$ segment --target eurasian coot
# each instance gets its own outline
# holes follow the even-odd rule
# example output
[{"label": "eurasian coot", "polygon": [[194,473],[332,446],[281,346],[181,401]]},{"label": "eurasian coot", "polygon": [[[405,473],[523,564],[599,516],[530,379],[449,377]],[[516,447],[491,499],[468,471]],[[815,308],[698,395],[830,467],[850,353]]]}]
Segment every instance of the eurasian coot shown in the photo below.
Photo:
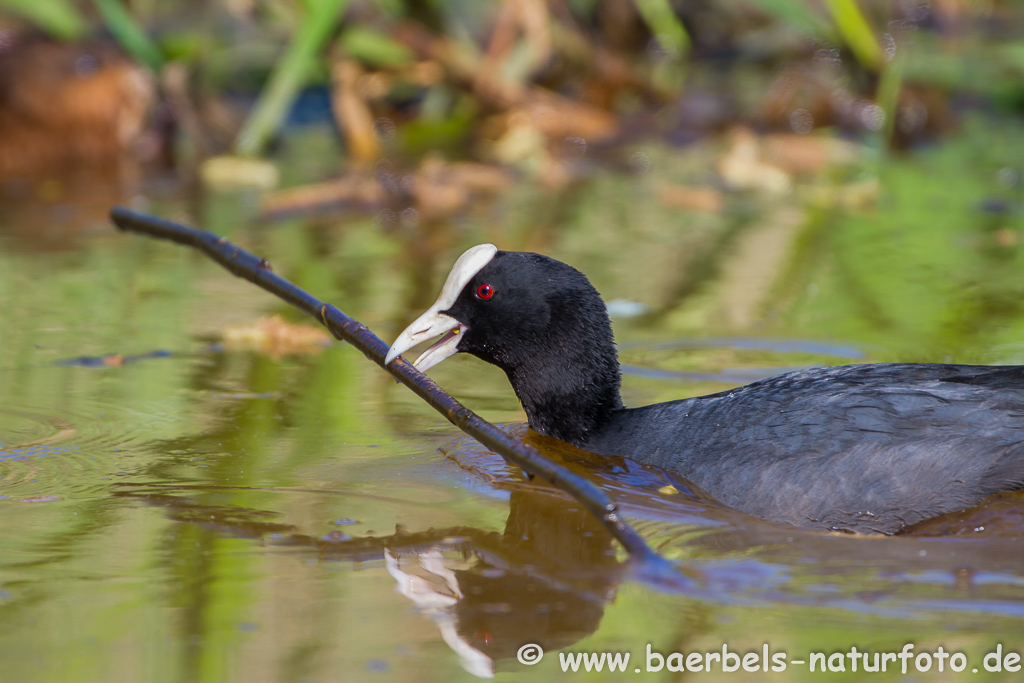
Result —
[{"label": "eurasian coot", "polygon": [[388,362],[425,339],[445,335],[414,362],[424,372],[457,351],[470,353],[505,370],[534,430],[599,454],[625,456],[677,472],[729,505],[756,516],[811,528],[892,533],[927,518],[974,506],[992,493],[1024,487],[1024,366],[1005,367],[893,363],[816,368],[792,372],[721,393],[626,410],[620,400],[620,372],[609,319],[602,298],[582,273],[567,265],[539,254],[499,251],[491,244],[468,249],[456,262],[436,303],[397,338],[388,355]]}]

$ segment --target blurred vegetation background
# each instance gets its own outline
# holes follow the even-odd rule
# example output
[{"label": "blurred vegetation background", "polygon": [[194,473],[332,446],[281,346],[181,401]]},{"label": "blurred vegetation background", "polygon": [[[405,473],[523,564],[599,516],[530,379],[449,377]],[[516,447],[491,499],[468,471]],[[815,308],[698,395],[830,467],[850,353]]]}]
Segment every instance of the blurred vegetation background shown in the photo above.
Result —
[{"label": "blurred vegetation background", "polygon": [[[722,390],[793,367],[873,359],[1024,364],[1024,3],[1005,0],[395,0],[0,0],[0,453],[0,656],[14,680],[331,680],[452,679],[463,671],[432,621],[411,612],[381,560],[327,562],[324,544],[456,528],[501,533],[518,549],[522,520],[536,520],[538,547],[574,553],[584,538],[562,502],[527,515],[502,460],[484,463],[463,447],[436,452],[455,430],[350,348],[332,343],[284,304],[183,249],[115,234],[105,215],[122,202],[212,230],[271,260],[275,270],[390,338],[430,304],[457,254],[479,241],[550,254],[584,270],[608,301],[624,367],[624,399],[633,406]],[[865,539],[765,531],[710,512],[683,516],[655,496],[628,512],[662,553],[687,562],[701,556],[735,602],[727,607],[621,585],[602,623],[600,609],[556,636],[589,649],[717,649],[723,642],[825,650],[858,642],[882,651],[956,641],[982,653],[996,635],[1020,629],[1019,514],[963,526],[970,540]],[[463,357],[436,368],[438,382],[491,421],[522,421],[521,410],[500,370]],[[472,646],[503,654],[537,630],[529,610],[494,611],[492,603],[526,605],[523,587],[476,565],[497,587],[479,613],[513,626],[462,630]],[[507,566],[533,574],[535,561],[514,551]],[[561,680],[551,657],[539,678]],[[544,609],[565,600],[537,593]]]},{"label": "blurred vegetation background", "polygon": [[[368,167],[384,156],[411,162],[438,150],[450,157],[504,162],[558,181],[570,172],[563,168],[582,142],[599,146],[651,138],[678,144],[737,125],[806,135],[822,128],[875,141],[879,149],[903,148],[931,142],[955,129],[966,108],[1020,115],[1024,105],[1024,8],[1010,0],[707,0],[695,3],[664,0],[311,0],[137,1],[0,0],[0,102],[5,130],[32,127],[32,95],[54,102],[46,88],[86,88],[89,80],[107,102],[115,140],[126,146],[146,127],[164,144],[162,160],[193,164],[226,153],[247,157],[264,156],[287,124],[330,117],[341,133],[346,167]],[[90,97],[63,98],[50,124],[72,128],[76,116],[101,123]],[[6,175],[45,163],[45,149],[35,159],[3,160]],[[210,176],[236,176],[246,166],[219,165]],[[136,69],[115,79],[118,67]]]},{"label": "blurred vegetation background", "polygon": [[[468,236],[571,257],[606,291],[624,299],[629,319],[681,334],[760,328],[887,345],[889,359],[988,358],[992,347],[1022,338],[1018,250],[1024,202],[1021,119],[1024,109],[1024,5],[1012,1],[940,0],[501,0],[226,0],[219,2],[0,0],[0,211],[16,229],[52,244],[65,238],[68,211],[97,224],[113,202],[174,199],[191,208],[180,219],[215,226],[229,212],[236,222],[371,221],[379,238],[405,243],[412,281],[425,287]],[[409,310],[425,302],[410,293]]]}]

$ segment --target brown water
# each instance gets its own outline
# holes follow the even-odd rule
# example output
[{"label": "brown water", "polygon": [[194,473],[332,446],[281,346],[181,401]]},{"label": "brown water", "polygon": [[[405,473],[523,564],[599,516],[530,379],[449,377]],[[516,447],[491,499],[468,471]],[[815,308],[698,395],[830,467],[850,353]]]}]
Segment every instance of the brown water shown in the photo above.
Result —
[{"label": "brown water", "polygon": [[[607,490],[649,542],[694,580],[690,591],[668,595],[631,578],[622,551],[575,502],[541,482],[531,482],[458,432],[358,353],[338,343],[320,351],[277,357],[220,343],[221,332],[275,312],[302,322],[277,300],[181,247],[115,233],[100,217],[95,190],[49,203],[7,200],[0,215],[0,681],[449,681],[496,673],[499,678],[564,679],[559,654],[629,652],[627,673],[578,673],[587,680],[712,678],[809,681],[811,653],[933,651],[958,652],[985,677],[983,656],[1001,642],[1005,652],[1024,652],[1024,520],[1019,496],[1005,495],[981,511],[934,522],[911,536],[889,538],[817,533],[755,520],[716,504],[672,475],[624,461],[598,460],[516,430]],[[967,129],[968,140],[876,165],[867,150],[862,165],[784,196],[732,195],[721,212],[685,211],[657,201],[659,183],[698,180],[715,150],[641,148],[643,172],[595,163],[569,189],[555,194],[524,180],[496,202],[450,221],[384,221],[360,214],[259,222],[248,193],[181,198],[157,183],[107,193],[116,200],[148,195],[150,210],[214,230],[272,261],[276,271],[390,338],[432,301],[448,267],[464,248],[479,242],[548,253],[588,273],[612,306],[622,349],[625,401],[632,406],[721,390],[793,367],[877,360],[1024,362],[1024,279],[1018,237],[1023,227],[1019,176],[1024,140],[1018,132],[979,125]],[[442,386],[493,422],[517,423],[524,418],[502,373],[471,358],[455,357],[431,373]],[[647,645],[660,653],[720,651],[787,653],[788,669],[778,672],[647,672]],[[847,206],[856,184],[877,176],[883,191],[865,206]],[[517,663],[517,650],[538,643],[548,654],[533,667]],[[847,657],[836,680],[862,680]],[[870,678],[899,678],[899,659]],[[958,675],[915,671],[919,681]]]}]

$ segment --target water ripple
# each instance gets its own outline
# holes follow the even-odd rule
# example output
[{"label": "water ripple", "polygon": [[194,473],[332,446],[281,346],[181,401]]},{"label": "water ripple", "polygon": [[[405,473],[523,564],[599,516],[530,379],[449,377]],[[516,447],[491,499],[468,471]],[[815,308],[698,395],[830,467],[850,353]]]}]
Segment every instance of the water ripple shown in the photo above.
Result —
[{"label": "water ripple", "polygon": [[0,501],[44,502],[67,497],[79,497],[105,488],[111,480],[131,474],[121,458],[130,457],[134,447],[149,440],[145,429],[155,416],[92,402],[86,409],[80,406],[73,412],[57,412],[52,409],[0,406]]}]

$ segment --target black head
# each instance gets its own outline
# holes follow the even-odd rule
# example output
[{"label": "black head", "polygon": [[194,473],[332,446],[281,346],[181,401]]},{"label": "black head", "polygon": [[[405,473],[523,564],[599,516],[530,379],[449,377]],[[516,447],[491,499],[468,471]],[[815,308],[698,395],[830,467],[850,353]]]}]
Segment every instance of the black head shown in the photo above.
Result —
[{"label": "black head", "polygon": [[[453,303],[428,312],[408,329],[392,348],[393,356],[407,332],[414,331],[406,341],[414,342],[415,330],[430,328],[433,337],[440,333],[432,319],[447,318],[449,334],[420,358],[435,361],[457,351],[468,353],[504,369],[535,430],[579,445],[622,406],[619,396],[620,374],[609,318],[602,298],[582,273],[563,263],[539,254],[497,251],[476,271],[464,274]],[[443,354],[437,351],[447,346]]]}]

